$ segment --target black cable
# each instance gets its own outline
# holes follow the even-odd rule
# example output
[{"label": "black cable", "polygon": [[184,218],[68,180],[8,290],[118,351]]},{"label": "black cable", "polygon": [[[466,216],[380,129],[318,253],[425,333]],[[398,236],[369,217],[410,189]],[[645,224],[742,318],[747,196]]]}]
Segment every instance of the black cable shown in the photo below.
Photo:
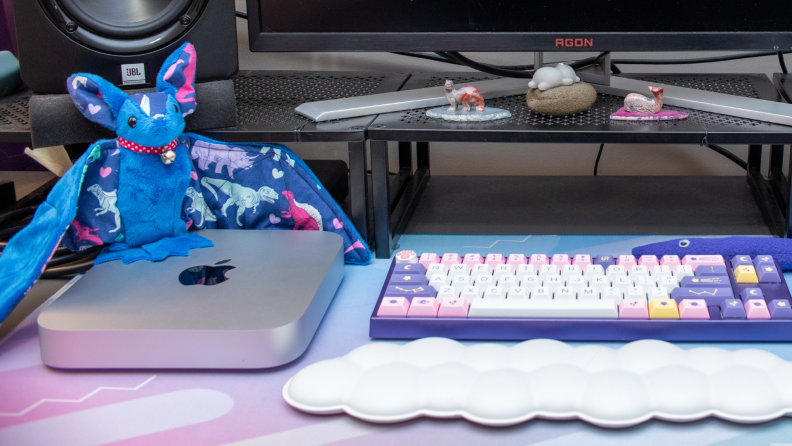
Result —
[{"label": "black cable", "polygon": [[596,160],[594,168],[594,176],[597,176],[598,166],[603,150],[604,146],[604,142],[600,147]]},{"label": "black cable", "polygon": [[[392,54],[416,58],[457,65],[464,66],[464,65],[451,59],[432,54],[416,52],[392,52]],[[534,67],[533,63],[528,65],[491,65],[494,67],[512,70],[530,70]]]},{"label": "black cable", "polygon": [[621,74],[622,72],[618,67],[612,60],[611,63],[611,72],[614,74]]},{"label": "black cable", "polygon": [[747,162],[738,157],[729,151],[715,144],[708,144],[705,146],[724,156],[732,161],[743,169],[747,170],[748,167]]},{"label": "black cable", "polygon": [[78,263],[52,268],[48,268],[41,274],[40,278],[45,279],[59,278],[68,275],[83,273],[89,270],[94,264],[94,258],[91,258]]},{"label": "black cable", "polygon": [[7,212],[1,215],[0,216],[0,225],[1,225],[7,222],[17,220],[23,217],[30,215],[34,213],[38,206],[36,205],[22,208]]},{"label": "black cable", "polygon": [[448,58],[457,62],[462,65],[464,65],[482,72],[504,77],[529,79],[533,77],[533,71],[523,71],[503,69],[490,65],[477,62],[470,59],[456,52],[436,52],[439,56]]},{"label": "black cable", "polygon": [[785,62],[784,58],[784,54],[782,51],[778,51],[777,53],[779,61],[780,66],[783,74],[788,74],[788,71]]},{"label": "black cable", "polygon": [[246,13],[239,11],[235,11],[236,17],[241,18],[246,20],[248,19],[248,15]]}]

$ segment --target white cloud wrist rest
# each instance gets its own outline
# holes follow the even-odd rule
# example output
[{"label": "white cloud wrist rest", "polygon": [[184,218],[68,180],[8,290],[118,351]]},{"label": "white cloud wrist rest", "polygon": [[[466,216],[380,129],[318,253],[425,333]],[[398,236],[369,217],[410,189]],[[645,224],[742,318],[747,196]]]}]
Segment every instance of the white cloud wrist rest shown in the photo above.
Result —
[{"label": "white cloud wrist rest", "polygon": [[300,410],[315,414],[345,413],[370,422],[393,423],[423,416],[443,418],[461,417],[477,423],[494,426],[514,425],[533,418],[562,419],[577,418],[604,427],[627,427],[655,418],[679,422],[691,421],[711,416],[742,423],[763,422],[792,413],[792,364],[770,353],[755,349],[732,351],[708,347],[685,350],[663,341],[645,340],[633,342],[617,349],[593,345],[576,347],[552,340],[530,340],[511,347],[495,344],[464,345],[445,338],[425,338],[402,345],[374,343],[359,347],[343,357],[312,364],[299,372],[284,386],[283,395],[288,404]]}]

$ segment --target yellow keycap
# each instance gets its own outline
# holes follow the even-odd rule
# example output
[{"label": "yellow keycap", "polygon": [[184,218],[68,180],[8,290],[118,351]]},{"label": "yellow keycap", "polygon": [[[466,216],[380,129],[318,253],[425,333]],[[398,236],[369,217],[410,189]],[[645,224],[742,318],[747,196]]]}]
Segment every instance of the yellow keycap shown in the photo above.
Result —
[{"label": "yellow keycap", "polygon": [[750,265],[740,265],[734,270],[735,280],[738,283],[759,283],[757,275],[754,266]]},{"label": "yellow keycap", "polygon": [[672,299],[654,299],[649,304],[649,315],[650,319],[679,319],[679,314],[676,301]]}]

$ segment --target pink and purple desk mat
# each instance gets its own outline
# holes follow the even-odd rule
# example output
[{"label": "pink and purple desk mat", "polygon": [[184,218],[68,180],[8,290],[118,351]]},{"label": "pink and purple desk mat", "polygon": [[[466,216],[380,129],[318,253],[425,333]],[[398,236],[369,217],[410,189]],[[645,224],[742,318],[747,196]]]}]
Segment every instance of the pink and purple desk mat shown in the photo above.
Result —
[{"label": "pink and purple desk mat", "polygon": [[[462,420],[419,419],[392,425],[372,425],[344,415],[314,416],[299,412],[285,404],[280,394],[286,381],[304,367],[315,362],[344,355],[355,348],[373,341],[368,337],[369,319],[391,263],[387,260],[374,260],[369,266],[346,266],[346,275],[308,351],[295,362],[278,368],[260,371],[64,371],[47,368],[40,362],[36,322],[28,323],[0,346],[0,445],[81,445],[104,444],[131,445],[325,445],[477,444],[562,446],[581,445],[665,445],[673,443],[696,445],[792,444],[792,420],[786,418],[759,425],[739,425],[712,418],[682,425],[654,420],[632,428],[619,430],[597,428],[580,421],[555,421],[537,420],[507,428],[488,428]],[[634,246],[675,238],[652,236],[440,236],[403,235],[399,247],[419,252],[544,253],[591,253],[628,254]],[[718,343],[709,345],[727,349],[756,348],[767,350],[788,361],[792,360],[792,343]],[[682,348],[698,347],[703,344],[681,343]],[[737,378],[734,385],[751,385]],[[599,343],[615,347],[618,343]]]}]

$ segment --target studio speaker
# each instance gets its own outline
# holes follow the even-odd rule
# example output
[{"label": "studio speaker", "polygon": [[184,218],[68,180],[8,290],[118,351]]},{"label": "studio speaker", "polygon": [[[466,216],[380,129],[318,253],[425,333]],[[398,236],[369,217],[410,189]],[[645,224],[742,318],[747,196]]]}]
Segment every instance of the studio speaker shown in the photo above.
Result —
[{"label": "studio speaker", "polygon": [[14,0],[14,13],[22,81],[32,90],[39,93],[65,93],[67,77],[76,72],[87,72],[99,75],[120,87],[153,87],[156,83],[156,76],[165,59],[183,43],[189,41],[195,46],[198,58],[196,77],[198,82],[225,79],[236,73],[238,64],[234,0]]}]

